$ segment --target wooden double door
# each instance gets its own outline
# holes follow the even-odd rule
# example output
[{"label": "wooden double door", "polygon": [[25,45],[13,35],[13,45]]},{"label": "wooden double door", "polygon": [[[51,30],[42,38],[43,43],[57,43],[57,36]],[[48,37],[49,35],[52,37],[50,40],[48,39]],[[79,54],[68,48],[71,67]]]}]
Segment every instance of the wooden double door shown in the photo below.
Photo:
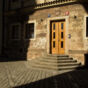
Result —
[{"label": "wooden double door", "polygon": [[62,21],[52,21],[51,24],[51,30],[50,28],[51,32],[50,38],[51,42],[51,44],[50,42],[51,46],[51,53],[54,54],[65,54],[65,20],[60,20]]}]

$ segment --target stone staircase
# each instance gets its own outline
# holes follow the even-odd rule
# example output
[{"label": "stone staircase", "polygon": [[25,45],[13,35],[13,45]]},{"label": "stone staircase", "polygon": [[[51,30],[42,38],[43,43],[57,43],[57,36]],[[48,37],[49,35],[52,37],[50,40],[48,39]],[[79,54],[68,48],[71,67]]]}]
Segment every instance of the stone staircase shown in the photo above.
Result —
[{"label": "stone staircase", "polygon": [[52,70],[57,71],[61,73],[64,72],[67,72],[75,70],[79,68],[80,66],[81,68],[81,63],[77,62],[77,60],[75,60],[72,58],[71,58],[67,55],[48,55],[46,56],[45,56],[41,58],[36,59],[29,61],[29,65],[33,68],[42,69],[50,70],[54,71]]}]

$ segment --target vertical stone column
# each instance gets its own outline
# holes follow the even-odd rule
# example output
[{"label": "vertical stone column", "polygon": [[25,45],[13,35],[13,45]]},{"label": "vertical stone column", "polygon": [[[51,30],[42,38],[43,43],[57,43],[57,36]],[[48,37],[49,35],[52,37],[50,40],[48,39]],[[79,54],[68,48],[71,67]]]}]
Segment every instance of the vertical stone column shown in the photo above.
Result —
[{"label": "vertical stone column", "polygon": [[3,22],[3,15],[2,17],[3,11],[3,0],[0,0],[0,53],[1,55],[2,47],[2,34]]}]

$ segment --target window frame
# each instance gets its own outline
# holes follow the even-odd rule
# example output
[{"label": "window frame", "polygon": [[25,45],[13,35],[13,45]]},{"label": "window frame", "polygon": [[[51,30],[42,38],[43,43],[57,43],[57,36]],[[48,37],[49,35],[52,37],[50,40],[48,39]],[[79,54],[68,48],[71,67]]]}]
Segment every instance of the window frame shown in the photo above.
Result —
[{"label": "window frame", "polygon": [[[24,40],[35,40],[36,38],[36,21],[34,20],[32,21],[25,22],[24,27]],[[26,33],[25,35],[26,28],[26,24],[30,24],[33,23],[34,25],[34,38],[30,38],[28,39],[25,37]]]},{"label": "window frame", "polygon": [[[20,40],[21,38],[21,24],[19,23],[12,23],[10,26],[10,39],[13,40]],[[12,27],[16,25],[19,25],[19,38],[15,39],[12,38],[12,29],[13,31]]]},{"label": "window frame", "polygon": [[[88,32],[86,31],[87,29],[87,20],[88,16],[86,16],[86,25],[85,23],[86,27],[86,30],[84,31]],[[87,36],[85,37],[88,38],[88,36],[86,34],[88,33],[84,34]]]},{"label": "window frame", "polygon": [[87,39],[88,39],[88,37],[86,35],[86,27],[87,29],[86,24],[86,19],[88,16],[88,15],[85,15],[84,18],[84,24],[83,29],[85,29],[84,32],[84,38]]}]

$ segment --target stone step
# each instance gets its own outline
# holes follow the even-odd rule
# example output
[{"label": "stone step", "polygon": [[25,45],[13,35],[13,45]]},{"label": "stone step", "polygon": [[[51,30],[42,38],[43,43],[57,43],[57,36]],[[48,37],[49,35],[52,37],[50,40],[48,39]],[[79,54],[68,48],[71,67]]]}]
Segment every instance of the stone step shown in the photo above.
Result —
[{"label": "stone step", "polygon": [[77,69],[82,66],[79,65],[77,66],[69,66],[59,67],[58,71],[59,69],[59,71],[62,70],[68,70],[73,69]]},{"label": "stone step", "polygon": [[46,57],[70,57],[67,55],[53,55],[49,54],[51,55],[46,55]]},{"label": "stone step", "polygon": [[42,65],[38,65],[40,64],[36,65],[32,64],[30,66],[34,68],[44,69],[49,70],[53,70],[57,71],[55,70],[60,71],[66,71],[70,70],[68,71],[75,70],[80,67],[80,65],[76,66],[70,66],[60,67],[54,66],[50,66],[44,65],[46,66]]},{"label": "stone step", "polygon": [[68,63],[77,62],[77,60],[59,60],[58,63]]},{"label": "stone step", "polygon": [[66,59],[50,59],[42,58],[40,59],[36,59],[37,61],[42,62],[46,62],[50,63],[48,62],[53,63],[58,63],[61,62],[59,63],[63,62],[61,63],[68,62],[75,62],[77,61],[70,58],[65,60]]},{"label": "stone step", "polygon": [[81,63],[76,62],[78,63],[74,62],[72,63],[59,63],[58,66],[72,66],[77,65],[81,65]]},{"label": "stone step", "polygon": [[59,61],[74,61],[73,58],[67,58],[65,59],[56,59]]},{"label": "stone step", "polygon": [[62,66],[58,64],[59,65],[55,64],[51,64],[50,62],[50,64],[46,63],[48,64],[42,63],[31,63],[32,68],[33,67],[45,68],[48,69],[46,68],[50,69],[48,68],[55,70],[55,69],[58,70],[58,69],[61,70],[67,70],[79,67],[81,65],[79,64],[67,65],[66,64]]},{"label": "stone step", "polygon": [[44,65],[50,65],[57,66],[57,63],[55,62],[44,62],[40,61],[42,62],[36,60],[36,61],[31,62],[31,63]]},{"label": "stone step", "polygon": [[33,61],[35,62],[30,62],[32,63],[44,65],[48,65],[57,66],[70,66],[77,65],[81,65],[81,63],[72,62],[74,63],[70,62],[72,63],[51,63],[47,62],[49,63],[43,62]]},{"label": "stone step", "polygon": [[40,62],[48,62],[55,63],[56,62],[57,64],[58,60],[54,59],[56,60],[51,59],[47,59],[43,58],[44,59],[35,59],[38,60]]},{"label": "stone step", "polygon": [[42,59],[57,59],[57,57],[51,57],[43,56]]},{"label": "stone step", "polygon": [[69,73],[69,72],[76,71],[76,69],[72,69],[68,70],[63,70],[57,71],[57,74]]},{"label": "stone step", "polygon": [[49,66],[45,65],[33,64],[34,63],[30,64],[31,67],[36,68],[44,69],[51,70],[58,70],[58,67],[56,66]]},{"label": "stone step", "polygon": [[66,72],[73,70],[75,70],[81,66],[81,63],[78,63],[76,59],[75,61],[72,57],[71,59],[68,55],[48,55],[50,56],[45,56],[41,58],[30,61],[30,66],[33,68],[41,69],[52,70],[62,72],[68,71]]},{"label": "stone step", "polygon": [[48,57],[44,56],[46,57],[42,57],[42,59],[46,59],[55,60],[63,60],[72,59],[74,58],[66,57]]},{"label": "stone step", "polygon": [[60,57],[62,58],[57,58],[57,60],[69,60],[67,59],[72,60],[74,59],[72,58],[65,57],[65,58]]},{"label": "stone step", "polygon": [[46,62],[35,60],[30,63],[32,63],[45,65],[58,66],[71,66],[76,65],[80,65],[80,63],[73,62],[69,63],[62,63],[50,62]]}]

